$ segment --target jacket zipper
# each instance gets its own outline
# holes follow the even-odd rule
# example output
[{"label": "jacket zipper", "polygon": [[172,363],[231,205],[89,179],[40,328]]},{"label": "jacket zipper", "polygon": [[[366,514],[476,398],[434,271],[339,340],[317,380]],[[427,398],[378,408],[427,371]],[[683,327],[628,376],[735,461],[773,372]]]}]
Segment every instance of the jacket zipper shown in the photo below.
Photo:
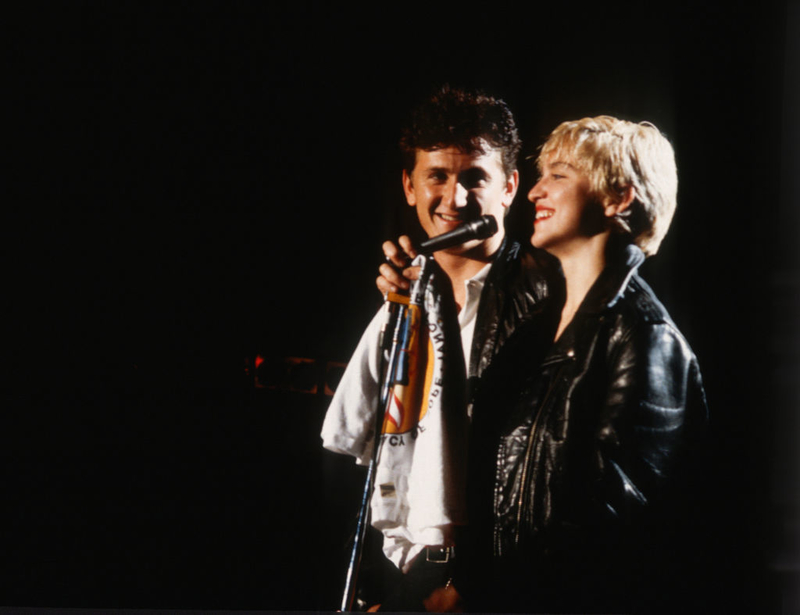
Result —
[{"label": "jacket zipper", "polygon": [[[525,457],[519,497],[517,505],[517,515],[515,533],[515,546],[519,546],[521,521],[523,506],[523,500],[527,491],[528,472],[536,433],[539,419],[555,388],[566,365],[562,364],[555,375],[552,383],[547,392],[543,401],[540,405],[530,430],[528,444]],[[531,494],[532,499],[535,494]]]}]

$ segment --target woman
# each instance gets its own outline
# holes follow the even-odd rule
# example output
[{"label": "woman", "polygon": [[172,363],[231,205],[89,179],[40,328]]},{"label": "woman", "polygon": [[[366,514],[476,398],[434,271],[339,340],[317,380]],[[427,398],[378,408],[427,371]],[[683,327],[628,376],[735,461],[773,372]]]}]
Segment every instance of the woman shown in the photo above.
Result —
[{"label": "woman", "polygon": [[[686,580],[672,555],[682,553],[679,543],[689,537],[678,517],[688,484],[683,473],[706,419],[705,400],[696,358],[654,293],[636,273],[638,266],[657,250],[669,226],[676,204],[677,176],[672,146],[651,123],[637,124],[605,116],[560,124],[551,134],[537,161],[542,176],[527,197],[536,206],[532,244],[558,258],[565,278],[566,297],[551,348],[535,365],[524,365],[524,382],[510,382],[504,364],[519,370],[523,356],[531,356],[531,332],[509,342],[494,370],[495,392],[504,387],[507,404],[495,429],[492,541],[496,568],[495,588],[483,606],[527,612],[566,611],[575,612],[670,609],[666,599],[676,591],[670,584]],[[488,386],[485,392],[486,407],[501,398]]]}]

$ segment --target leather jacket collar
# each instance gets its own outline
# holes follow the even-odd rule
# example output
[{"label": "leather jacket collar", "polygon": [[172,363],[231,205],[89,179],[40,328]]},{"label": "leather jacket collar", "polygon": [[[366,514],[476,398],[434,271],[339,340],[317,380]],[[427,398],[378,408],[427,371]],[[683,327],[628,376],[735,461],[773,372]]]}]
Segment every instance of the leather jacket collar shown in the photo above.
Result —
[{"label": "leather jacket collar", "polygon": [[580,313],[598,313],[614,306],[621,297],[631,278],[636,272],[645,259],[645,255],[640,248],[633,244],[626,244],[619,250],[610,250],[608,261],[606,266],[587,294],[578,311]]},{"label": "leather jacket collar", "polygon": [[606,266],[587,293],[573,320],[550,349],[542,365],[548,365],[572,359],[580,351],[579,342],[581,347],[595,337],[587,331],[594,331],[596,327],[595,321],[603,312],[611,308],[621,299],[631,280],[645,259],[644,253],[634,244],[625,244],[619,248],[610,250]]}]

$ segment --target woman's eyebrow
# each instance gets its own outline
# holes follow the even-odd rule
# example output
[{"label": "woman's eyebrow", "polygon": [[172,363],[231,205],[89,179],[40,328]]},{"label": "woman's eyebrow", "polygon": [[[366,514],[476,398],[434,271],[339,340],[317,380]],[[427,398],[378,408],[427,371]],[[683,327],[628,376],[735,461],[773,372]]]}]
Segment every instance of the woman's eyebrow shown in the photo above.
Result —
[{"label": "woman's eyebrow", "polygon": [[548,166],[552,169],[558,167],[564,167],[569,169],[575,171],[577,170],[575,166],[567,162],[561,161],[555,161]]}]

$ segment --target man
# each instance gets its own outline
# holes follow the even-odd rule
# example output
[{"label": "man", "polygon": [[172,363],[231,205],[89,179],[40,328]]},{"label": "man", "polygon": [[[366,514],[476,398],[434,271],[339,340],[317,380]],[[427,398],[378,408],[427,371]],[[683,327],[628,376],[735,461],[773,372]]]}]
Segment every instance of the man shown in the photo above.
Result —
[{"label": "man", "polygon": [[[461,378],[451,367],[442,383],[442,395],[451,394],[452,403],[439,400],[445,420],[438,449],[445,458],[434,464],[441,468],[439,489],[448,492],[444,498],[415,484],[430,482],[429,471],[420,470],[421,477],[379,479],[372,502],[372,523],[384,531],[384,553],[396,565],[394,589],[382,602],[382,610],[419,610],[443,608],[432,601],[453,578],[459,527],[467,522],[464,508],[466,460],[460,434],[464,433],[471,400],[480,387],[480,377],[507,338],[519,327],[539,321],[539,329],[553,331],[552,310],[547,310],[550,266],[530,249],[506,237],[502,218],[514,200],[519,183],[516,161],[521,145],[513,116],[504,102],[480,93],[444,88],[416,109],[400,143],[405,159],[402,181],[407,203],[415,208],[421,227],[432,238],[485,215],[494,215],[500,228],[494,236],[435,253],[434,278],[439,281],[429,305],[441,305],[445,329],[449,320],[456,320],[462,351],[456,353],[463,365]],[[371,434],[377,397],[381,356],[378,340],[382,321],[380,313],[365,333],[331,403],[322,431],[324,447],[356,456],[362,464],[371,458]],[[398,268],[408,264],[407,258],[417,255],[407,236],[400,241],[404,254],[393,243],[384,244],[387,259]],[[408,289],[408,280],[387,263],[382,268],[378,286],[385,291]],[[417,458],[434,429],[425,430],[420,413],[419,430],[410,432]],[[389,466],[396,447],[383,447],[381,462]],[[409,469],[418,467],[411,461],[403,461]],[[418,522],[418,516],[440,521]],[[439,390],[427,392],[432,402]],[[407,277],[415,277],[415,271],[405,270]],[[429,324],[436,324],[429,313]]]}]

